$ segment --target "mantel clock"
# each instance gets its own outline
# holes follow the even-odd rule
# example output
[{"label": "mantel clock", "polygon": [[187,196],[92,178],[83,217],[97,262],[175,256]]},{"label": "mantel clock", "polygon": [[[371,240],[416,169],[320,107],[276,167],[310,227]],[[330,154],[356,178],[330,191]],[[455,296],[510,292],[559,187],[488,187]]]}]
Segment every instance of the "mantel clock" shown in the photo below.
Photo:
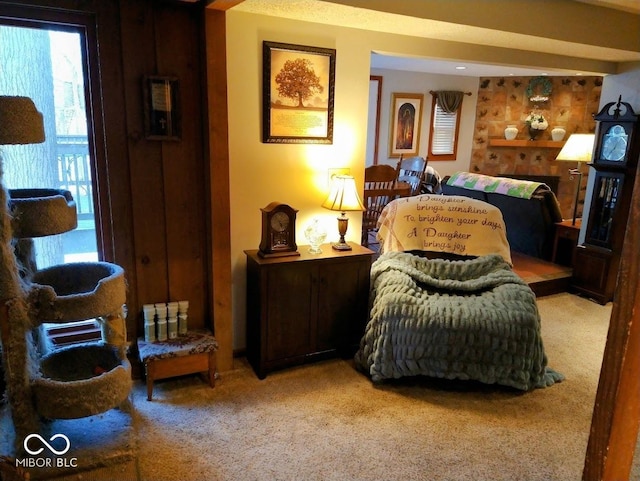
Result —
[{"label": "mantel clock", "polygon": [[273,202],[261,209],[262,215],[262,236],[259,248],[258,255],[264,258],[273,257],[292,256],[299,255],[295,238],[295,226],[297,210],[288,205],[277,202]]}]

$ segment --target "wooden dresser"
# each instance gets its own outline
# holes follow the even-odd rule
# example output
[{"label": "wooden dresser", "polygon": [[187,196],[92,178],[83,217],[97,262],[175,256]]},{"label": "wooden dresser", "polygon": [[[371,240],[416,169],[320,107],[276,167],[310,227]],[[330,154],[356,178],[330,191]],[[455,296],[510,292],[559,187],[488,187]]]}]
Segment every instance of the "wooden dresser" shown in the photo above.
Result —
[{"label": "wooden dresser", "polygon": [[338,356],[346,357],[353,355],[364,330],[368,317],[369,280],[373,251],[351,242],[352,251],[336,251],[328,244],[323,245],[321,254],[308,254],[309,246],[299,246],[300,256],[265,258],[259,256],[257,250],[245,251],[247,258],[247,357],[259,378],[263,379],[269,371],[321,359]]}]

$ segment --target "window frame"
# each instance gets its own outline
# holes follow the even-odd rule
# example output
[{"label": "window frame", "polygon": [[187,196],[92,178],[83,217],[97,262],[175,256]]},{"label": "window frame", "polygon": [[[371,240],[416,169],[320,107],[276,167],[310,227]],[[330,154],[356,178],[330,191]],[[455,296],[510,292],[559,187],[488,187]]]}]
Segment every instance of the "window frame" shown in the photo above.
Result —
[{"label": "window frame", "polygon": [[[98,57],[98,45],[95,18],[91,15],[65,11],[54,11],[44,8],[16,5],[0,5],[0,25],[37,29],[51,29],[79,33],[82,51],[82,74],[86,82],[84,90],[87,121],[87,134],[89,154],[92,158],[91,167],[92,188],[94,192],[95,232],[99,259],[109,261],[114,258],[113,229],[110,221],[111,213],[108,190],[106,152],[104,145],[105,132],[102,117],[104,110],[101,102]],[[55,347],[80,342],[97,341],[101,339],[101,329],[95,319],[48,325],[43,331],[51,345]]]},{"label": "window frame", "polygon": [[456,124],[454,134],[453,153],[449,154],[437,154],[433,153],[434,126],[436,118],[436,110],[438,106],[437,102],[437,98],[435,95],[432,97],[431,116],[429,135],[429,142],[428,149],[429,161],[434,161],[457,160],[457,153],[459,138],[460,118],[461,116],[462,102],[456,111]]}]

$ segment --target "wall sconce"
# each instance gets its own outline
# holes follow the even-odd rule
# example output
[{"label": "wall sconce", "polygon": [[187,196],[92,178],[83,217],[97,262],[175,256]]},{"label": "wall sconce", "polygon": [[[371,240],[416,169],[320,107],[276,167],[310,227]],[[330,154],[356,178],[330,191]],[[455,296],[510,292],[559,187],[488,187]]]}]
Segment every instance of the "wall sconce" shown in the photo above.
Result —
[{"label": "wall sconce", "polygon": [[568,170],[572,179],[574,175],[578,177],[575,194],[573,213],[572,226],[576,223],[577,210],[582,178],[582,173],[580,169],[582,162],[591,162],[592,156],[592,152],[595,138],[595,134],[571,134],[567,141],[556,158],[559,161],[572,161],[577,162],[577,168]]},{"label": "wall sconce", "polygon": [[354,178],[349,175],[334,175],[331,180],[330,192],[326,200],[322,203],[322,207],[335,211],[342,212],[338,219],[338,227],[340,238],[337,243],[331,243],[334,250],[351,250],[352,248],[345,242],[345,237],[348,227],[348,218],[345,211],[364,211],[365,209],[358,195]]}]

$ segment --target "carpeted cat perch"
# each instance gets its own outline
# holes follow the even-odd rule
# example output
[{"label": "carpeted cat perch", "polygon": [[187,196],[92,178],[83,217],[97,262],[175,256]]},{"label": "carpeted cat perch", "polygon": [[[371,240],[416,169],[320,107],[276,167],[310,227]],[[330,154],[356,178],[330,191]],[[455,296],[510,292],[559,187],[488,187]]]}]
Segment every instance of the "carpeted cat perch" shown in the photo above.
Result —
[{"label": "carpeted cat perch", "polygon": [[129,363],[121,359],[116,349],[108,345],[87,344],[80,346],[73,346],[54,351],[41,359],[40,367],[42,375],[34,379],[32,387],[38,414],[46,418],[71,419],[99,414],[121,404],[127,397],[131,388],[131,376]]},{"label": "carpeted cat perch", "polygon": [[[76,207],[71,192],[52,189],[23,189],[7,191],[2,183],[2,166],[0,162],[0,337],[7,392],[15,434],[15,448],[21,451],[23,440],[31,433],[45,433],[49,428],[43,427],[43,420],[75,419],[103,413],[116,407],[129,409],[129,396],[131,389],[131,367],[126,357],[126,329],[123,309],[126,299],[126,288],[123,269],[116,265],[104,262],[66,264],[38,270],[33,255],[32,238],[68,232],[77,226]],[[23,97],[0,97],[0,145],[43,142],[42,117],[30,99]],[[41,353],[36,342],[39,327],[44,323],[62,323],[97,318],[103,325],[103,340],[98,343],[85,343]]]}]

